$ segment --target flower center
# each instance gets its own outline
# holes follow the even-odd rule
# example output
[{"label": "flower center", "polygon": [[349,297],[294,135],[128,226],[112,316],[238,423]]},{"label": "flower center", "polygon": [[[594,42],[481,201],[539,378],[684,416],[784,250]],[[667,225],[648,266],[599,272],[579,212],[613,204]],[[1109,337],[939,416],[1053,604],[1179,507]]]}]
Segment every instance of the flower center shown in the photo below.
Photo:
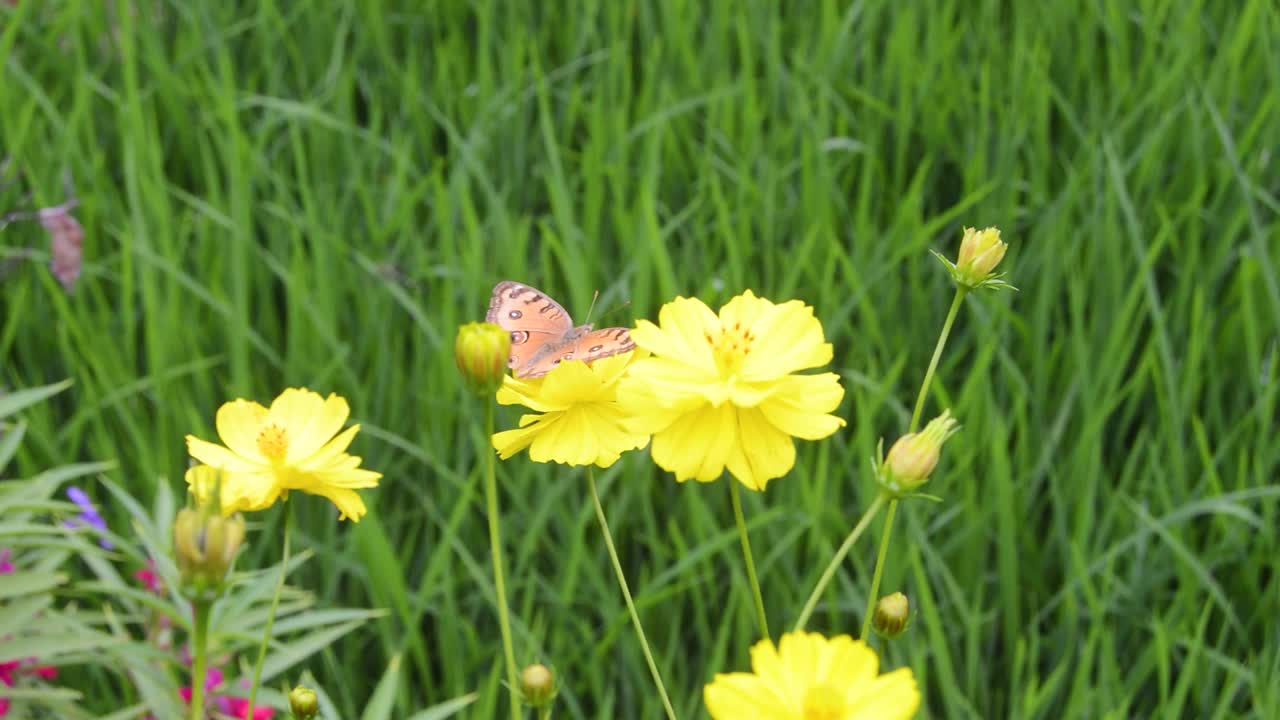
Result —
[{"label": "flower center", "polygon": [[803,701],[802,717],[806,720],[841,720],[845,717],[846,708],[843,696],[834,688],[826,684],[818,684],[811,687],[806,691]]},{"label": "flower center", "polygon": [[736,373],[749,353],[756,338],[749,328],[743,328],[740,322],[736,322],[731,326],[724,326],[717,337],[710,333],[705,333],[704,337],[711,346],[718,368],[722,374],[731,374]]},{"label": "flower center", "polygon": [[288,437],[286,429],[273,423],[261,428],[256,441],[259,451],[269,460],[276,461],[284,458],[288,448]]}]

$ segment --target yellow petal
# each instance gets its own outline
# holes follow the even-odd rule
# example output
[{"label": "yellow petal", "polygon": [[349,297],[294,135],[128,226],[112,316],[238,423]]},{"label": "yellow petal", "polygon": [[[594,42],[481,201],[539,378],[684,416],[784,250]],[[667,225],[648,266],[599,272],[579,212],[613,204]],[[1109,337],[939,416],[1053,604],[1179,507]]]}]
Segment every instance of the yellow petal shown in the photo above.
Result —
[{"label": "yellow petal", "polygon": [[914,677],[910,669],[903,667],[851,688],[848,697],[849,706],[856,710],[846,720],[908,720],[916,714],[920,704],[920,694]]},{"label": "yellow petal", "polygon": [[742,408],[737,411],[740,439],[733,447],[727,462],[728,470],[749,489],[764,490],[768,481],[786,474],[793,467],[795,459],[794,441],[790,437],[773,426],[758,408]]},{"label": "yellow petal", "polygon": [[238,455],[225,447],[201,440],[191,435],[187,435],[186,440],[189,454],[200,462],[224,470],[236,472],[253,472],[261,469],[261,464]]},{"label": "yellow petal", "polygon": [[538,423],[542,416],[538,415],[525,415],[520,419],[520,428],[495,433],[491,438],[491,443],[502,459],[506,460],[530,446],[539,431]]},{"label": "yellow petal", "polygon": [[801,370],[828,364],[832,358],[832,346],[825,341],[821,323],[814,315],[812,308],[797,300],[776,305],[770,312],[763,314],[751,331],[762,341],[746,358],[741,369],[741,377],[750,381],[773,379]]},{"label": "yellow petal", "polygon": [[365,504],[359,494],[350,489],[331,487],[321,487],[313,490],[306,490],[308,493],[324,497],[331,501],[340,511],[339,520],[349,519],[356,523],[368,512]]},{"label": "yellow petal", "polygon": [[778,697],[773,687],[755,676],[746,673],[716,674],[714,681],[704,688],[704,702],[712,720],[802,720],[800,714]]},{"label": "yellow petal", "polygon": [[721,325],[719,319],[700,299],[678,297],[662,307],[659,312],[659,322],[657,326],[645,320],[638,321],[637,326],[631,333],[632,340],[640,347],[657,355],[664,356],[707,372],[715,372],[715,362],[710,344],[707,339],[708,335],[715,337],[719,335]]},{"label": "yellow petal", "polygon": [[257,437],[267,414],[267,409],[255,402],[242,399],[238,399],[222,405],[217,411],[215,421],[217,432],[220,438],[234,453],[257,462],[266,462],[258,447]]},{"label": "yellow petal", "polygon": [[359,431],[361,425],[357,424],[346,429],[300,463],[298,467],[304,471],[314,471],[321,470],[343,454]]},{"label": "yellow petal", "polygon": [[777,429],[791,436],[811,440],[827,437],[846,424],[843,419],[830,414],[839,404],[845,394],[837,375],[832,372],[816,375],[792,375],[778,380],[773,394],[759,405],[759,409],[767,420]]},{"label": "yellow petal", "polygon": [[349,415],[349,405],[345,399],[335,394],[322,399],[319,394],[309,390],[292,388],[284,391],[272,404],[267,419],[285,428],[288,436],[287,464],[296,464],[320,449],[341,430]]},{"label": "yellow petal", "polygon": [[692,478],[706,483],[716,479],[723,473],[727,461],[739,441],[735,419],[735,408],[725,405],[718,408],[707,406],[695,411],[682,414],[669,427],[653,436],[651,453],[654,462],[664,469],[674,473],[678,482]]}]

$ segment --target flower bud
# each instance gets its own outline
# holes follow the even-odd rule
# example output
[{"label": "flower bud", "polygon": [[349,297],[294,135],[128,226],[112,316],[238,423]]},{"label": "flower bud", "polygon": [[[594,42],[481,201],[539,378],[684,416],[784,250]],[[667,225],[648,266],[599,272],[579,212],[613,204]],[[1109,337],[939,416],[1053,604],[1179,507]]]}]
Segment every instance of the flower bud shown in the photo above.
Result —
[{"label": "flower bud", "polygon": [[497,325],[490,323],[473,322],[459,327],[455,342],[455,362],[468,387],[478,395],[492,394],[501,386],[507,370],[511,343],[510,334]]},{"label": "flower bud", "polygon": [[912,490],[921,485],[927,480],[939,461],[941,448],[947,439],[957,431],[959,425],[948,410],[928,424],[921,432],[904,435],[891,448],[882,465],[882,485],[895,494]]},{"label": "flower bud", "polygon": [[1001,241],[999,230],[993,226],[980,231],[970,228],[965,228],[957,261],[955,265],[957,281],[968,287],[973,288],[989,278],[992,272],[1005,255],[1007,244]]},{"label": "flower bud", "polygon": [[174,546],[178,567],[185,583],[200,592],[207,589],[218,590],[244,538],[245,528],[243,519],[238,515],[228,518],[224,518],[205,509],[185,508],[177,514],[174,526]]},{"label": "flower bud", "polygon": [[543,664],[533,664],[524,668],[520,675],[520,687],[525,703],[534,708],[544,708],[550,705],[554,700],[558,690],[553,673]]},{"label": "flower bud", "polygon": [[291,712],[296,720],[312,720],[318,714],[318,701],[315,691],[302,686],[297,686],[288,695]]},{"label": "flower bud", "polygon": [[880,598],[875,607],[872,621],[872,625],[877,634],[886,639],[892,639],[902,634],[909,624],[910,610],[908,598],[902,592],[896,592]]}]

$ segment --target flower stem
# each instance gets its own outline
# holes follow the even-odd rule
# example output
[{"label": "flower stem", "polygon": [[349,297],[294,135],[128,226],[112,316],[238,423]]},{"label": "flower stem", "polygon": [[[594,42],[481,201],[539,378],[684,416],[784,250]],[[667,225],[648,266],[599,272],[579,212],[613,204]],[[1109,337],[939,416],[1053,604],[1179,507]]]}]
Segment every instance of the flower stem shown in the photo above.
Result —
[{"label": "flower stem", "polygon": [[737,480],[730,479],[732,504],[739,533],[748,577],[754,596],[760,630],[765,639],[771,639],[768,627],[767,619],[761,590],[757,576],[740,497],[740,493]]},{"label": "flower stem", "polygon": [[[924,378],[919,391],[907,432],[909,434],[915,432],[918,428],[927,394],[951,330],[969,288],[957,284],[956,292],[946,317]],[[865,639],[870,629],[873,610],[876,601],[898,502],[898,498],[891,498],[889,504],[865,611],[863,625],[860,637]]]},{"label": "flower stem", "polygon": [[538,720],[551,720],[552,716],[552,705],[548,705],[538,711]]},{"label": "flower stem", "polygon": [[898,503],[898,499],[894,498],[890,500],[881,539],[865,612],[863,625],[860,634],[860,638],[865,640],[870,629],[873,609],[876,602],[893,524]]},{"label": "flower stem", "polygon": [[[657,688],[667,716],[671,720],[676,720],[676,715],[655,662],[618,557],[612,535],[596,487],[593,467],[587,466],[588,483],[595,510],[618,583],[623,595],[636,633],[651,674]],[[550,717],[550,707],[548,707],[542,720]]]},{"label": "flower stem", "polygon": [[[483,450],[487,456],[486,470],[487,510],[496,599],[507,674],[507,682],[510,693],[512,720],[522,720],[521,701],[510,624],[503,569],[499,511],[496,481],[496,460],[494,451],[486,445]],[[486,402],[486,415],[485,436],[486,440],[494,434],[494,405],[491,399]]]},{"label": "flower stem", "polygon": [[969,289],[963,286],[957,286],[957,290],[950,308],[945,320],[932,357],[920,389],[907,432],[912,433],[917,430],[925,401],[926,396],[953,324],[963,300]]},{"label": "flower stem", "polygon": [[247,703],[245,717],[252,718],[255,706],[256,696],[259,687],[262,669],[269,643],[280,598],[288,570],[288,564],[290,557],[290,540],[292,521],[291,507],[287,501],[284,504],[284,533],[281,569],[272,600],[253,673]]},{"label": "flower stem", "polygon": [[204,697],[205,689],[207,632],[212,601],[203,596],[193,600],[193,620],[192,649],[193,657],[190,712],[192,720],[204,720]]},{"label": "flower stem", "polygon": [[833,556],[811,593],[794,625],[793,631],[798,632],[803,630],[818,602],[835,573],[854,544],[869,525],[871,521],[883,505],[887,498],[884,494],[879,494],[867,509]]}]

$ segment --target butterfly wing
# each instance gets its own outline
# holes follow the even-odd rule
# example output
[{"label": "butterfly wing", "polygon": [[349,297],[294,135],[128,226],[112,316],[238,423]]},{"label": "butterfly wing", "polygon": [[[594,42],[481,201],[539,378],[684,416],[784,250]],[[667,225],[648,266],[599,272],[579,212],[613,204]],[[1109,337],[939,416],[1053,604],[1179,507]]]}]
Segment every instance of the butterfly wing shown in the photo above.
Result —
[{"label": "butterfly wing", "polygon": [[563,361],[571,360],[592,361],[633,350],[636,346],[626,328],[615,327],[592,330],[587,324],[573,329],[563,341],[548,343],[539,348],[526,362],[516,367],[516,376],[523,378],[534,378],[544,376]]},{"label": "butterfly wing", "polygon": [[511,345],[508,368],[521,368],[530,362],[545,346],[562,343],[574,329],[573,321],[563,307],[544,293],[527,285],[511,281],[503,281],[494,286],[486,318],[487,322],[494,323],[511,333]]}]

